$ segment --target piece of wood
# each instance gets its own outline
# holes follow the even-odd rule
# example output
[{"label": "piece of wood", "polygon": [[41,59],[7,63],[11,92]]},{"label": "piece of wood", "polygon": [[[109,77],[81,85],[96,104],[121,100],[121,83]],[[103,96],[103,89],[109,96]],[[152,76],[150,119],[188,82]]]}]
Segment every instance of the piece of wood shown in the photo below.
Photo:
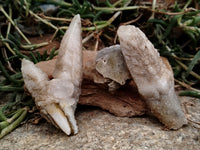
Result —
[{"label": "piece of wood", "polygon": [[107,88],[104,88],[97,84],[94,84],[92,81],[84,80],[82,86],[82,91],[79,102],[78,103],[82,105],[86,105],[97,106],[103,109],[108,111],[116,116],[125,117],[139,116],[144,114],[146,110],[146,106],[139,94],[136,87],[132,84],[131,83],[124,86],[119,89],[113,94],[109,93]]}]

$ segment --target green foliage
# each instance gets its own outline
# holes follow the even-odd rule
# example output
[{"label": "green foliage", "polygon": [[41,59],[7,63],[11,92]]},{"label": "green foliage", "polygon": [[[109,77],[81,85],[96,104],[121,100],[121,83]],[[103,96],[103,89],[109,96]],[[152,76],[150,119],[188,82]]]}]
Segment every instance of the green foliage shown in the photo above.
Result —
[{"label": "green foliage", "polygon": [[94,14],[90,12],[92,11],[91,3],[88,1],[84,0],[82,5],[81,3],[80,5],[80,2],[76,0],[72,0],[72,4],[70,8],[69,6],[66,10],[65,6],[64,8],[60,8],[60,10],[58,14],[57,15],[58,17],[61,16],[71,17],[77,14],[80,14],[81,18],[94,18]]},{"label": "green foliage", "polygon": [[189,74],[193,69],[195,65],[199,64],[200,58],[200,49],[195,55],[192,60],[189,64],[188,69],[186,73],[186,78]]},{"label": "green foliage", "polygon": [[185,91],[183,92],[182,92],[178,95],[183,96],[189,96],[193,97],[200,98],[200,92],[194,91]]},{"label": "green foliage", "polygon": [[200,80],[199,72],[200,56],[199,46],[200,38],[200,22],[199,18],[200,12],[199,10],[195,10],[187,12],[183,12],[187,5],[189,5],[189,1],[183,8],[179,7],[177,2],[174,7],[172,12],[177,15],[164,14],[158,18],[155,18],[148,21],[148,28],[146,31],[147,34],[152,35],[152,29],[153,31],[153,36],[149,37],[159,51],[161,55],[167,57],[173,67],[174,73],[175,78],[185,82],[190,85],[199,84]]}]

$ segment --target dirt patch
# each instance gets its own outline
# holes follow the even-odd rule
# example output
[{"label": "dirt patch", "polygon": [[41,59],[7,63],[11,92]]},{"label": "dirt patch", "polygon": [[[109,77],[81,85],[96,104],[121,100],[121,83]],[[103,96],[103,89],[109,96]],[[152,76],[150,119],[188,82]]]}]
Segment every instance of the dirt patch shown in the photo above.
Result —
[{"label": "dirt patch", "polygon": [[[149,149],[156,150],[169,149],[173,150],[188,149],[198,150],[200,146],[200,131],[198,128],[192,127],[196,124],[190,124],[176,131],[164,130],[163,125],[159,123],[159,121],[153,117],[148,115],[139,117],[127,118],[129,117],[117,117],[107,112],[102,110],[95,107],[84,107],[78,106],[76,113],[77,122],[79,127],[79,134],[72,136],[67,136],[60,130],[55,128],[51,125],[45,122],[38,125],[26,124],[21,126],[11,133],[0,140],[1,147],[0,149],[5,150],[14,149],[12,150],[22,149],[26,149],[41,150],[46,149],[51,150],[55,149],[60,150],[68,149],[79,150],[92,150],[96,149],[113,150],[151,150]],[[182,104],[189,103],[194,104],[187,106],[188,110],[188,116],[195,121],[199,121],[200,107],[200,100],[186,97],[181,97]]]}]

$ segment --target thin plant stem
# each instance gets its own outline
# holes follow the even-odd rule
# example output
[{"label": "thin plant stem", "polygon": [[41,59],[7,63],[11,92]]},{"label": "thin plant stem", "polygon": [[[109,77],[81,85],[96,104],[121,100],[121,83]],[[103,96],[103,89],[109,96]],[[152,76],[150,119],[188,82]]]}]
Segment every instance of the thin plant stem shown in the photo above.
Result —
[{"label": "thin plant stem", "polygon": [[[17,55],[16,54],[14,51],[7,42],[3,42],[4,45],[5,43],[5,45],[8,49],[13,55]],[[0,39],[3,40],[4,38],[0,33]]]},{"label": "thin plant stem", "polygon": [[193,0],[188,0],[183,9],[185,9],[189,6],[192,1]]},{"label": "thin plant stem", "polygon": [[92,6],[94,10],[99,10],[97,11],[101,10],[114,11],[122,11],[127,10],[142,9],[150,9],[150,7],[146,6],[136,6],[122,7],[118,8],[108,7],[97,7],[93,5]]},{"label": "thin plant stem", "polygon": [[123,23],[123,25],[127,25],[133,23],[137,21],[141,18],[143,14],[140,14],[136,19],[128,21],[128,22]]},{"label": "thin plant stem", "polygon": [[3,121],[1,122],[0,123],[0,130],[1,130],[7,127],[9,124],[7,121]]},{"label": "thin plant stem", "polygon": [[24,88],[22,87],[17,87],[6,85],[4,86],[0,86],[0,92],[9,92],[20,91],[24,91]]},{"label": "thin plant stem", "polygon": [[53,40],[56,36],[59,30],[58,28],[54,33],[50,41],[51,43]]},{"label": "thin plant stem", "polygon": [[162,14],[171,15],[169,16],[181,15],[187,13],[191,11],[195,11],[194,8],[188,8],[180,12],[165,12],[157,10],[154,10],[152,9],[148,6],[134,6],[122,7],[118,8],[106,7],[97,7],[93,5],[93,9],[97,10],[101,10],[114,11],[122,11],[127,10],[142,9],[146,9],[152,12]]},{"label": "thin plant stem", "polygon": [[25,45],[21,44],[19,47],[25,50],[30,50],[37,49],[37,48],[45,46],[49,44],[49,42],[42,42],[44,43],[33,44],[29,45]]},{"label": "thin plant stem", "polygon": [[[8,37],[9,32],[10,34],[11,26],[11,22],[9,22],[8,25],[6,35],[6,40]],[[7,61],[9,69],[13,72],[16,73],[16,72],[12,67],[10,61]],[[12,9],[10,3],[9,5],[9,15],[11,19],[12,17]],[[5,47],[3,50],[3,53],[6,59],[8,59],[7,53]],[[9,48],[8,49],[12,52],[10,53],[16,54],[14,52],[10,47],[8,43],[5,44],[8,46],[5,46]]]},{"label": "thin plant stem", "polygon": [[[112,25],[112,23],[121,13],[121,11],[117,11],[106,23],[96,26],[86,28],[82,28],[82,30],[89,31],[93,30],[97,30],[107,27],[105,26],[109,26],[111,23]],[[129,1],[124,5],[125,6],[121,8],[123,8],[127,6],[129,6],[127,5],[131,2]]]},{"label": "thin plant stem", "polygon": [[3,112],[3,110],[4,109],[0,108],[0,121],[6,121],[8,119]]},{"label": "thin plant stem", "polygon": [[60,18],[48,16],[43,15],[45,14],[40,14],[39,16],[44,19],[52,20],[57,21],[70,22],[71,22],[72,19]]},{"label": "thin plant stem", "polygon": [[1,61],[0,62],[0,69],[6,78],[10,81],[14,83],[18,84],[20,83],[16,80],[15,80],[12,78],[10,76],[7,72]]},{"label": "thin plant stem", "polygon": [[29,13],[36,18],[45,24],[51,27],[56,30],[58,30],[58,28],[57,27],[46,20],[45,20],[34,13],[30,10],[29,9]]},{"label": "thin plant stem", "polygon": [[[54,25],[46,20],[42,18],[33,12],[34,11],[29,10],[29,13],[36,18],[45,24],[56,30],[58,30],[58,28]],[[26,7],[23,5],[22,7],[26,10]],[[61,30],[61,31],[63,34],[65,33]],[[18,3],[20,4],[19,0]]]},{"label": "thin plant stem", "polygon": [[8,60],[8,56],[5,48],[4,47],[2,51],[3,55],[7,61],[6,61],[8,65],[8,69],[14,73],[16,73],[16,72],[11,65],[10,61]]},{"label": "thin plant stem", "polygon": [[7,128],[5,127],[9,126],[9,124],[10,124],[17,118],[21,115],[24,110],[25,109],[18,109],[11,118],[5,120],[1,122],[0,123],[0,129]]},{"label": "thin plant stem", "polygon": [[2,6],[1,4],[0,6],[0,10],[6,17],[11,23],[19,33],[24,39],[28,44],[32,44],[31,43],[21,31],[18,27],[10,17],[5,11]]},{"label": "thin plant stem", "polygon": [[187,89],[194,90],[192,91],[200,92],[200,91],[194,88],[193,88],[189,85],[184,82],[180,81],[176,79],[174,79],[175,81],[176,82]]},{"label": "thin plant stem", "polygon": [[[176,61],[183,69],[187,71],[188,69],[188,67],[184,64],[178,60],[176,60]],[[192,71],[190,73],[191,75],[199,80],[200,80],[200,76],[196,73]]]},{"label": "thin plant stem", "polygon": [[[189,68],[180,61],[176,59],[177,57],[172,51],[170,48],[171,47],[168,47],[163,40],[162,43],[164,45],[166,45],[165,47],[171,54],[175,59],[175,60],[183,69],[187,71],[188,69]],[[196,73],[192,71],[190,73],[191,75],[199,80],[200,80],[200,76]]]},{"label": "thin plant stem", "polygon": [[156,4],[156,0],[153,0],[152,7],[152,12],[153,10],[151,17],[148,19],[154,19],[155,12]]},{"label": "thin plant stem", "polygon": [[82,40],[82,44],[83,44],[90,40],[94,35],[94,33],[99,33],[97,31],[95,32],[93,32],[87,36]]},{"label": "thin plant stem", "polygon": [[[7,29],[6,38],[8,38],[8,34],[10,33],[11,26],[11,22],[9,22],[8,25]],[[12,18],[12,9],[10,4],[9,7],[9,17]]]},{"label": "thin plant stem", "polygon": [[174,54],[173,56],[175,59],[182,60],[191,61],[192,59],[193,58],[189,58],[179,57]]},{"label": "thin plant stem", "polygon": [[8,124],[9,123],[11,123],[18,117],[19,117],[24,110],[23,107],[22,109],[18,109],[11,118],[7,119]]},{"label": "thin plant stem", "polygon": [[13,55],[17,55],[16,54],[13,50],[8,43],[5,43],[5,45]]},{"label": "thin plant stem", "polygon": [[25,118],[27,114],[28,109],[26,108],[24,108],[24,109],[20,116],[11,124],[7,127],[2,130],[0,134],[0,139],[9,133],[13,130],[18,126],[21,124],[21,123]]},{"label": "thin plant stem", "polygon": [[122,2],[123,2],[123,0],[119,0],[112,5],[115,7]]}]

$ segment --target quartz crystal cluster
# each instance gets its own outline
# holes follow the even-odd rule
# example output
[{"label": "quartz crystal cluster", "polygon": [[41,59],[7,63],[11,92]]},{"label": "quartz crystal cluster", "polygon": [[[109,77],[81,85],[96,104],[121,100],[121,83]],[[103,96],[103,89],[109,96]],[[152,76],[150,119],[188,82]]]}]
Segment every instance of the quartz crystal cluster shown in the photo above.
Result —
[{"label": "quartz crystal cluster", "polygon": [[81,83],[82,79],[82,46],[81,27],[81,23],[80,16],[76,15],[73,19],[68,29],[63,38],[60,46],[58,58],[56,62],[55,69],[53,73],[53,79],[49,81],[48,75],[28,60],[24,59],[22,61],[22,71],[25,84],[26,88],[31,94],[34,99],[37,106],[40,110],[42,115],[56,126],[60,128],[68,135],[73,134],[77,134],[78,130],[76,122],[74,115],[77,103],[79,99]]},{"label": "quartz crystal cluster", "polygon": [[[81,86],[82,78],[86,77],[96,83],[107,83],[109,80],[109,90],[113,92],[121,86],[125,85],[127,81],[132,79],[137,87],[138,91],[144,100],[147,106],[155,117],[156,116],[168,129],[178,129],[188,122],[183,112],[178,98],[175,92],[173,73],[167,59],[161,58],[158,52],[140,29],[134,26],[129,25],[125,26],[120,26],[117,32],[120,41],[120,45],[115,45],[104,49],[96,53],[91,53],[85,52],[83,57],[82,50],[81,23],[80,16],[76,15],[73,19],[69,27],[62,40],[57,59],[50,62],[48,62],[49,66],[54,66],[53,79],[49,80],[47,73],[43,71],[46,68],[40,69],[39,65],[34,65],[31,61],[24,59],[22,61],[22,70],[25,86],[35,100],[37,106],[41,113],[45,118],[56,126],[60,128],[68,135],[77,133],[78,129],[74,114],[81,91]],[[98,104],[98,103],[91,100],[92,103]],[[83,77],[81,74],[85,72]],[[86,60],[87,57],[90,60]],[[116,112],[113,109],[112,112]],[[84,56],[84,61],[82,60]]]}]

